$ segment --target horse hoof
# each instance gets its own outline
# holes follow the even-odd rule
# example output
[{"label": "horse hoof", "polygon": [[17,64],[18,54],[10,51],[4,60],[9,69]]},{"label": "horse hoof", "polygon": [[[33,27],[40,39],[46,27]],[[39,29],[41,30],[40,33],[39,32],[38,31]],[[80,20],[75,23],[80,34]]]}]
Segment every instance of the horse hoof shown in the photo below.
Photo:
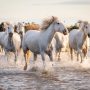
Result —
[{"label": "horse hoof", "polygon": [[30,70],[35,72],[39,69],[37,67],[34,67]]},{"label": "horse hoof", "polygon": [[45,70],[41,73],[44,74],[48,74],[48,71]]},{"label": "horse hoof", "polygon": [[24,70],[27,70],[27,66],[24,66]]},{"label": "horse hoof", "polygon": [[16,61],[15,59],[15,63],[16,65]]},{"label": "horse hoof", "polygon": [[79,62],[82,63],[82,62],[83,61]]},{"label": "horse hoof", "polygon": [[62,60],[60,59],[62,58],[58,58],[58,61]]}]

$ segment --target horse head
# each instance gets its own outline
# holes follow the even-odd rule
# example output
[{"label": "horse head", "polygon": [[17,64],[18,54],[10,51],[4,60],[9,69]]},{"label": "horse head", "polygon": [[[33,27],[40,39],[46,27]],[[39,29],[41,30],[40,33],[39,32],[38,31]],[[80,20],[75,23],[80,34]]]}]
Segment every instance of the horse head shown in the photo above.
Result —
[{"label": "horse head", "polygon": [[89,38],[90,36],[90,23],[89,23],[85,21],[83,21],[80,25],[81,30],[83,30],[86,35],[88,35]]},{"label": "horse head", "polygon": [[90,37],[90,25],[89,22],[86,26],[86,30],[87,30],[88,37]]},{"label": "horse head", "polygon": [[[53,27],[51,28],[55,31],[53,32],[60,32],[64,34],[65,36],[67,34],[67,30],[63,23],[61,22],[59,22],[58,18],[53,16],[49,19],[50,18],[47,18],[45,19],[42,24],[41,30],[47,30],[47,29]],[[52,27],[50,27],[50,26],[51,26]]]},{"label": "horse head", "polygon": [[5,26],[7,27],[4,29],[6,29],[5,33],[6,32],[7,39],[5,40],[7,40],[7,44],[6,49],[7,51],[11,51],[15,52],[15,46],[14,48],[13,38],[14,30],[13,25],[9,24]]},{"label": "horse head", "polygon": [[66,27],[65,27],[63,23],[58,20],[57,17],[53,17],[52,15],[52,18],[54,22],[54,29],[56,32],[60,32],[64,34],[65,36],[68,32],[68,31]]},{"label": "horse head", "polygon": [[12,38],[14,31],[14,29],[12,25],[8,25],[8,34],[10,38]]},{"label": "horse head", "polygon": [[7,32],[8,38],[8,42],[11,46],[13,42],[13,37],[14,29],[12,25],[10,24],[9,23],[6,30]]},{"label": "horse head", "polygon": [[23,36],[24,32],[25,34],[24,27],[23,23],[18,22],[16,31],[22,38]]}]

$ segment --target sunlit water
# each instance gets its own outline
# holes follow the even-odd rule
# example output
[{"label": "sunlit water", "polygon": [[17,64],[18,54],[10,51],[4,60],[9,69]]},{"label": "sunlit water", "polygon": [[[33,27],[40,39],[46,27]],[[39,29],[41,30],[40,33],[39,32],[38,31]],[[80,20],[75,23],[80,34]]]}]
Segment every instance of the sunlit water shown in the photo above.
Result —
[{"label": "sunlit water", "polygon": [[[8,62],[5,55],[0,53],[0,90],[90,90],[90,60],[89,55],[90,57],[90,52],[88,52],[88,56],[87,59],[84,60],[83,63],[80,63],[80,61],[77,62],[75,55],[73,62],[70,58],[70,57],[69,53],[62,52],[61,57],[61,61],[57,61],[55,57],[54,58],[54,62],[50,62],[48,57],[46,56],[46,68],[47,73],[42,73],[43,71],[43,64],[40,56],[38,56],[38,60],[35,62],[35,66],[33,63],[33,59],[31,56],[30,63],[28,66],[28,70],[26,71],[23,70],[24,64],[24,58],[22,53],[18,56],[18,60],[16,64],[15,65],[14,59],[14,55],[12,54],[10,54]],[[36,69],[31,69],[34,67],[36,67]],[[53,63],[53,67],[52,65]]]}]

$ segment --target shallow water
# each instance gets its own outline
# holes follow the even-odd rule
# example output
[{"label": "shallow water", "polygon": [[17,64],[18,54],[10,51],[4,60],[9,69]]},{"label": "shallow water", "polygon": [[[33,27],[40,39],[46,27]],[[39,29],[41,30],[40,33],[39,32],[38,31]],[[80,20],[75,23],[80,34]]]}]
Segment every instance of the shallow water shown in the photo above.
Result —
[{"label": "shallow water", "polygon": [[0,54],[0,90],[90,90],[90,63],[89,59],[90,53],[88,53],[88,59],[87,59],[82,63],[76,61],[76,56],[75,58],[72,62],[72,60],[70,60],[70,57],[68,53],[63,52],[61,55],[61,61],[58,62],[54,57],[53,67],[49,60],[47,56],[46,59],[46,67],[47,73],[42,73],[43,71],[43,67],[42,63],[41,58],[42,57],[38,56],[38,59],[35,64],[36,70],[32,69],[33,65],[32,56],[30,62],[30,63],[28,67],[28,70],[26,71],[23,70],[24,62],[23,57],[18,57],[18,60],[16,64],[15,64],[13,59],[14,55],[11,55],[9,59],[9,61],[7,61],[5,56],[2,54]]}]

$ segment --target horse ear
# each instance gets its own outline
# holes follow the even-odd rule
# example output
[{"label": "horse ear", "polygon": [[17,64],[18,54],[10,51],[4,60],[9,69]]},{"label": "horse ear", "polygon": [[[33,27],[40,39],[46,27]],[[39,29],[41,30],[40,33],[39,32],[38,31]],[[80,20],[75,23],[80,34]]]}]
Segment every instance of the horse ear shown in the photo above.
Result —
[{"label": "horse ear", "polygon": [[57,17],[53,16],[52,17],[53,22],[54,21],[58,19]]},{"label": "horse ear", "polygon": [[79,19],[78,23],[82,23],[84,21],[80,20]]},{"label": "horse ear", "polygon": [[55,17],[53,15],[52,17],[52,21],[54,21]]}]

